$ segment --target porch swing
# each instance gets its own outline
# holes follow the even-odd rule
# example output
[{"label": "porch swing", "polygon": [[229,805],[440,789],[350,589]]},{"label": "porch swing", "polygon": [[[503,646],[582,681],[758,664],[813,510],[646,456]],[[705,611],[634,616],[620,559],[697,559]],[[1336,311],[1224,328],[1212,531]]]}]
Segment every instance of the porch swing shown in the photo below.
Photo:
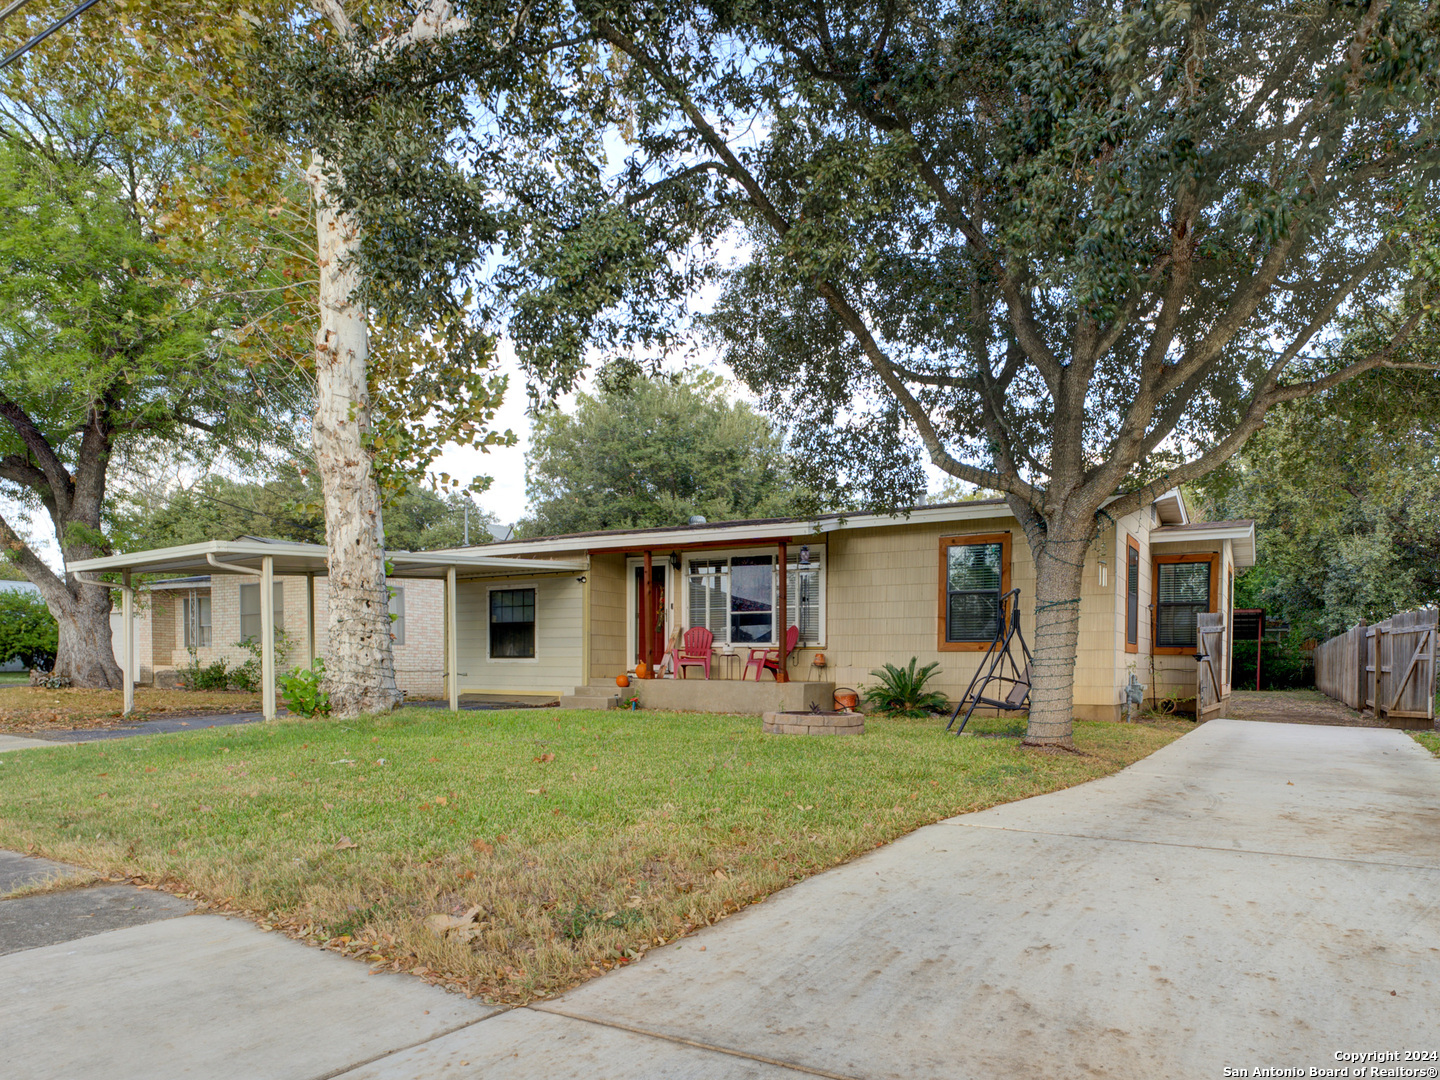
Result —
[{"label": "porch swing", "polygon": [[[961,734],[977,706],[983,705],[1003,711],[1020,711],[1028,708],[1031,685],[1031,654],[1021,632],[1019,613],[1019,589],[1015,588],[1001,598],[999,609],[1000,615],[995,634],[965,693],[959,701],[945,730],[951,731],[963,711],[964,716],[954,734]],[[997,691],[1008,684],[1010,688],[1004,698],[987,696],[992,684],[998,684]],[[1017,640],[1024,663],[1022,667],[1017,661],[1013,647]]]}]

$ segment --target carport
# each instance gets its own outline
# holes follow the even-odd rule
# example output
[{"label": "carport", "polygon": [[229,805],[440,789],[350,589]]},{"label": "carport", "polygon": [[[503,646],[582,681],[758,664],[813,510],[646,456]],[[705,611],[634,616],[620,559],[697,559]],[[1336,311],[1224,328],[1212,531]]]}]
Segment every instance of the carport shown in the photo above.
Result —
[{"label": "carport", "polygon": [[[122,592],[124,714],[128,715],[134,708],[134,683],[131,677],[135,654],[133,575],[151,574],[221,573],[258,578],[260,600],[262,709],[266,720],[276,716],[273,583],[276,575],[305,577],[306,585],[307,662],[313,663],[315,655],[315,578],[328,575],[328,549],[323,545],[264,539],[230,540],[153,549],[74,562],[67,568],[83,582]],[[587,571],[588,558],[561,559],[494,556],[456,550],[420,552],[392,552],[385,556],[392,568],[389,579],[444,579],[444,635],[445,683],[451,710],[459,708],[458,644],[456,582],[522,574]],[[119,574],[119,582],[98,579],[99,574]]]}]

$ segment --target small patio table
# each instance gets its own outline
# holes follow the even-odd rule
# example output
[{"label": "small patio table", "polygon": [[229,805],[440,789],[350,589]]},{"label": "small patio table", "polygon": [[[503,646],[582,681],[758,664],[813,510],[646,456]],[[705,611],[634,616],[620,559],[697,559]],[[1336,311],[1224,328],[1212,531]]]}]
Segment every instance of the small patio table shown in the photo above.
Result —
[{"label": "small patio table", "polygon": [[732,663],[738,665],[740,658],[732,646],[725,646],[715,650],[715,655],[720,659],[724,661],[727,681],[734,678]]}]

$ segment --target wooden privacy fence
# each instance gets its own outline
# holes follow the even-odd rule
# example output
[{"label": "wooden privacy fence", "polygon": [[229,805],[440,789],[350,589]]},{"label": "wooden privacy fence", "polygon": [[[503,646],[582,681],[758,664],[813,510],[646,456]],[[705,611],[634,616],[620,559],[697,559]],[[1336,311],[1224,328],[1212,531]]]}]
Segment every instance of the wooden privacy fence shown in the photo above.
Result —
[{"label": "wooden privacy fence", "polygon": [[1357,711],[1364,709],[1366,694],[1366,623],[1362,620],[1359,624],[1342,634],[1327,640],[1316,647],[1313,654],[1316,685],[1321,692]]},{"label": "wooden privacy fence", "polygon": [[1319,690],[1355,709],[1371,709],[1379,719],[1435,722],[1437,637],[1440,633],[1440,610],[1426,609],[1401,614],[1374,625],[1361,624],[1315,648],[1316,682]]}]

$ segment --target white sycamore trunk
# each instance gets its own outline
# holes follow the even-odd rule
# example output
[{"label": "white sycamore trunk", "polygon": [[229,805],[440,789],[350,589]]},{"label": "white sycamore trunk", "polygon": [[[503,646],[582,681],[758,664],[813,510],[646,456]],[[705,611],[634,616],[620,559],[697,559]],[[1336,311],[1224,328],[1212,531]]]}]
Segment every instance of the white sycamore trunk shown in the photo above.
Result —
[{"label": "white sycamore trunk", "polygon": [[317,406],[313,426],[314,451],[322,485],[329,558],[328,597],[328,655],[325,682],[334,716],[392,711],[402,699],[396,685],[384,563],[382,512],[379,490],[364,441],[371,424],[367,379],[368,335],[365,311],[352,300],[360,283],[353,257],[360,242],[356,221],[329,205],[325,163],[316,155],[307,174],[316,205],[320,321],[316,343]]}]

